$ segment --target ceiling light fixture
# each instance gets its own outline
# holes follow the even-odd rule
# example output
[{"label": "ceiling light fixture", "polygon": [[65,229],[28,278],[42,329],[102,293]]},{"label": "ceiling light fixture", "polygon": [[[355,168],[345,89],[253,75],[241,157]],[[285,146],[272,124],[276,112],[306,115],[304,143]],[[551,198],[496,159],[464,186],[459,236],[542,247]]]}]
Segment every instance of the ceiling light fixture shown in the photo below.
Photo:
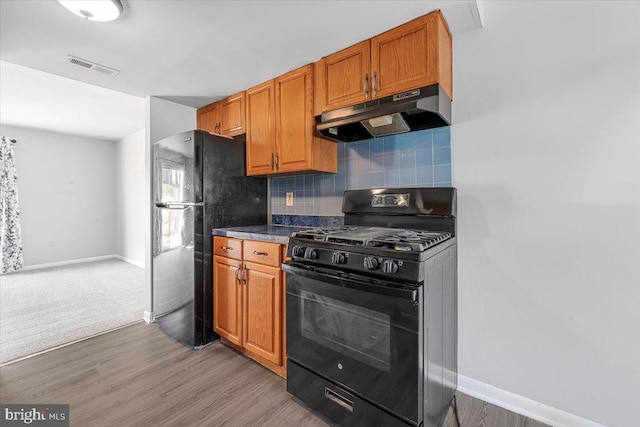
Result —
[{"label": "ceiling light fixture", "polygon": [[58,0],[59,3],[74,14],[91,21],[104,22],[113,21],[119,17],[123,10],[122,3],[118,0],[88,0],[84,1],[76,0]]}]

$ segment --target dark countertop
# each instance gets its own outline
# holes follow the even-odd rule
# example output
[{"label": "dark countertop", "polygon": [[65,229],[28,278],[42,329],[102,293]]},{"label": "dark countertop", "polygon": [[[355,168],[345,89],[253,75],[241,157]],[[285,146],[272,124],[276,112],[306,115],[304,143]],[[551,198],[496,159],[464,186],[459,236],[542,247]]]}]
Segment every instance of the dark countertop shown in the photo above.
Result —
[{"label": "dark countertop", "polygon": [[213,229],[212,234],[215,235],[242,239],[262,241],[279,243],[283,244],[287,244],[293,232],[312,228],[310,227],[302,227],[279,225],[258,225],[254,226],[251,226],[224,228]]}]

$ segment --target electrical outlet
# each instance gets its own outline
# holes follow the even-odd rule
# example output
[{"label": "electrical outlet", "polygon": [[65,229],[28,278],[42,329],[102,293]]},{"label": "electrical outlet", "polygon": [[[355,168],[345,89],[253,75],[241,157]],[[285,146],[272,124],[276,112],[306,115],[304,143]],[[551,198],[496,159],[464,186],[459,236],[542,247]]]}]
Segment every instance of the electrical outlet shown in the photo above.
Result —
[{"label": "electrical outlet", "polygon": [[286,192],[286,206],[290,207],[293,206],[294,206],[293,197],[294,192]]}]

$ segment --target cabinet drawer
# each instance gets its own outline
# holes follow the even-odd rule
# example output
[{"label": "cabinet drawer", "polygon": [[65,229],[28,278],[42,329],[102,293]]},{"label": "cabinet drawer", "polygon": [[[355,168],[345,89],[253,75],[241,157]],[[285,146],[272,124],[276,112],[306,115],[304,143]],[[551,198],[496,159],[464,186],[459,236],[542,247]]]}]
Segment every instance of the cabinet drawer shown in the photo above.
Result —
[{"label": "cabinet drawer", "polygon": [[244,260],[272,266],[279,268],[281,263],[280,252],[280,244],[244,240]]},{"label": "cabinet drawer", "polygon": [[242,241],[237,239],[230,238],[219,236],[214,236],[214,254],[217,255],[239,260],[242,260]]}]

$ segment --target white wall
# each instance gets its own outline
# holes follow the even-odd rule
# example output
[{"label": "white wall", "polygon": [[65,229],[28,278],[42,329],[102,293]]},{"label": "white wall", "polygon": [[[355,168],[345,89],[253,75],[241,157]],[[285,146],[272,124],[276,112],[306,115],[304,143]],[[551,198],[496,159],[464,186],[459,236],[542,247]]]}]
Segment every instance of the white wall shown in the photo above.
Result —
[{"label": "white wall", "polygon": [[457,36],[454,42],[455,91],[453,136],[454,184],[459,190],[459,374],[612,427],[638,425],[637,399],[640,395],[640,134],[640,2],[509,2],[489,1],[484,3],[484,29]]},{"label": "white wall", "polygon": [[145,232],[144,226],[147,214],[147,196],[145,184],[145,129],[143,128],[121,139],[117,143],[118,184],[117,193],[118,207],[117,228],[118,232],[117,247],[117,253],[136,265],[144,267],[145,259]]},{"label": "white wall", "polygon": [[153,313],[152,262],[151,233],[151,222],[152,218],[151,201],[152,190],[151,183],[152,160],[151,153],[153,143],[166,137],[183,132],[196,129],[197,125],[196,109],[155,97],[147,97],[145,133],[146,137],[145,152],[145,162],[147,166],[145,174],[146,208],[146,220],[144,226],[145,234],[145,256],[147,297],[145,301],[145,320],[151,320]]},{"label": "white wall", "polygon": [[116,214],[116,144],[112,141],[107,141],[59,133],[2,125],[1,134],[18,140],[14,147],[18,178],[19,199],[21,208],[21,223],[25,266],[29,266],[115,254],[116,246],[115,234]]}]

